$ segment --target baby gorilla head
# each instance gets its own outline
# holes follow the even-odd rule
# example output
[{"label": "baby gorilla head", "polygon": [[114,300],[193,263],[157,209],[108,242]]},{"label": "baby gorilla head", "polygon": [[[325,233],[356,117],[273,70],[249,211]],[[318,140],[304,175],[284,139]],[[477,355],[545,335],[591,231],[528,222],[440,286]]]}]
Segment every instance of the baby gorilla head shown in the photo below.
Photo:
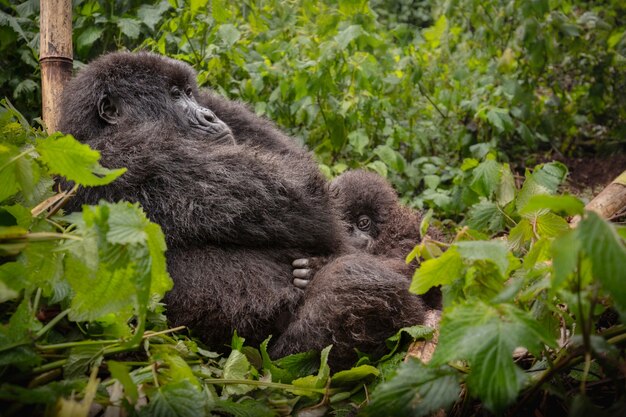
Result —
[{"label": "baby gorilla head", "polygon": [[358,170],[345,172],[331,182],[331,193],[338,207],[339,212],[347,225],[351,244],[356,248],[377,255],[390,255],[389,251],[396,251],[400,249],[406,252],[398,256],[405,256],[419,240],[419,228],[421,217],[418,212],[401,205],[395,191],[385,179],[377,174],[365,171]]},{"label": "baby gorilla head", "polygon": [[157,126],[185,133],[185,138],[223,142],[234,142],[231,129],[210,110],[197,104],[198,89],[195,80],[196,74],[190,66],[180,61],[149,53],[116,53],[106,55],[95,61],[77,75],[68,87],[70,91],[64,95],[60,125],[60,130],[74,135],[77,139],[86,142],[106,134],[149,125],[154,133]]}]

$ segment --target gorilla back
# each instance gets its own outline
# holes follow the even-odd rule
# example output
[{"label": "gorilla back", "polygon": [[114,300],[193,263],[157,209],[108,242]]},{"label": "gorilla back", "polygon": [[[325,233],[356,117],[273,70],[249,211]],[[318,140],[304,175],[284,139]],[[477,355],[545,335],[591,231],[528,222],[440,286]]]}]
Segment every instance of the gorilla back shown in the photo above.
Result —
[{"label": "gorilla back", "polygon": [[62,100],[60,129],[101,152],[103,165],[109,167],[127,167],[128,171],[118,180],[104,187],[80,189],[68,208],[77,209],[82,204],[93,204],[100,200],[140,202],[150,219],[162,225],[168,244],[168,268],[176,285],[167,297],[169,319],[174,324],[188,325],[215,348],[228,341],[234,329],[253,343],[280,332],[281,318],[289,316],[295,309],[303,291],[291,285],[291,260],[314,254],[322,256],[338,252],[342,241],[342,228],[331,206],[326,183],[313,160],[303,151],[277,152],[284,147],[285,136],[267,122],[251,116],[239,123],[238,131],[254,132],[256,123],[263,124],[263,143],[238,137],[212,110],[199,105],[195,72],[185,63],[153,54],[114,53],[103,56],[86,67],[66,87]]}]

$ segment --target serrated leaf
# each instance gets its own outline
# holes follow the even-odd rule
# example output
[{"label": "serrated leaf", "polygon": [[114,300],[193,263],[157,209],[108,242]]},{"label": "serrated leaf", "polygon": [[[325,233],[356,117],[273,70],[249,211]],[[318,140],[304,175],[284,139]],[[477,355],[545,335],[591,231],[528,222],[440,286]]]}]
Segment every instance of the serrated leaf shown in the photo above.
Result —
[{"label": "serrated leaf", "polygon": [[554,240],[551,247],[552,253],[552,289],[556,290],[561,287],[566,280],[578,267],[578,262],[580,254],[581,244],[579,239],[577,230],[572,230],[560,236]]},{"label": "serrated leaf", "polygon": [[174,382],[179,381],[185,380],[192,383],[199,391],[202,387],[198,380],[189,366],[181,356],[170,354],[164,354],[162,357],[164,361],[169,367],[168,374]]},{"label": "serrated leaf", "polygon": [[486,231],[497,232],[503,230],[505,226],[505,219],[501,209],[497,205],[497,204],[484,199],[471,207],[468,213],[466,223],[472,228],[481,231]]},{"label": "serrated leaf", "polygon": [[496,201],[499,206],[503,207],[510,203],[510,202],[514,200],[516,191],[515,182],[513,175],[508,164],[504,163],[499,170],[501,171],[500,180],[498,186],[496,190]]},{"label": "serrated leaf", "polygon": [[469,187],[482,197],[490,197],[496,190],[499,184],[501,174],[500,165],[495,160],[487,159],[476,167],[472,172],[472,180]]},{"label": "serrated leaf", "polygon": [[56,134],[37,142],[36,150],[40,155],[40,160],[44,162],[48,166],[51,173],[61,175],[70,180],[82,185],[89,186],[104,185],[109,183],[121,175],[126,172],[126,168],[110,170],[99,165],[100,156],[99,152],[93,150],[88,146],[80,143],[71,136],[67,135]]},{"label": "serrated leaf", "polygon": [[116,244],[122,244],[143,243],[146,241],[147,235],[145,230],[149,223],[149,221],[143,213],[137,204],[132,205],[128,203],[126,204],[120,204],[112,206],[112,210],[110,211],[108,221],[109,229],[106,235],[107,240],[111,243]]},{"label": "serrated leaf", "polygon": [[137,11],[137,15],[140,21],[147,25],[153,31],[161,19],[164,13],[172,7],[165,1],[161,1],[161,2],[153,5],[145,4],[141,5]]},{"label": "serrated leaf", "polygon": [[522,219],[516,226],[511,229],[508,238],[509,247],[513,250],[519,250],[528,242],[535,236],[532,225],[528,219]]},{"label": "serrated leaf", "polygon": [[127,18],[119,18],[117,21],[117,25],[121,33],[122,33],[130,39],[133,40],[138,38],[140,34],[141,30],[141,22],[135,19]]},{"label": "serrated leaf", "polygon": [[447,366],[436,368],[427,367],[418,360],[412,359],[406,363],[400,365],[396,375],[390,380],[379,385],[372,394],[370,403],[358,415],[375,417],[384,416],[412,416],[417,417],[430,415],[441,409],[448,409],[460,396],[460,378],[458,372]]},{"label": "serrated leaf", "polygon": [[561,162],[553,162],[537,166],[535,170],[532,174],[526,174],[526,179],[516,201],[516,206],[520,212],[534,195],[554,194],[561,183],[565,178],[567,174],[567,169]]},{"label": "serrated leaf", "polygon": [[462,277],[464,265],[460,255],[455,247],[451,247],[438,258],[425,261],[420,266],[414,273],[410,288],[410,292],[417,294],[425,294],[431,287],[439,285],[446,285]]},{"label": "serrated leaf", "polygon": [[[320,356],[320,367],[317,375],[311,375],[296,379],[292,381],[292,385],[296,387],[314,389],[319,389],[325,387],[330,375],[330,369],[328,365],[328,356],[332,346],[332,345],[322,349]],[[312,397],[319,396],[314,391],[298,389],[289,389],[294,395],[314,396]]]},{"label": "serrated leaf", "polygon": [[183,380],[171,383],[160,387],[149,396],[150,400],[147,407],[142,408],[140,412],[140,416],[161,417],[195,417],[205,415],[205,396],[188,381]]},{"label": "serrated leaf", "polygon": [[386,165],[392,169],[397,172],[404,172],[406,166],[406,162],[402,156],[396,151],[390,147],[386,145],[380,145],[373,151]]},{"label": "serrated leaf", "polygon": [[594,212],[588,211],[586,216],[579,224],[578,228],[579,238],[583,251],[591,258],[594,277],[598,279],[605,290],[611,294],[615,302],[622,310],[626,311],[626,287],[624,279],[626,268],[626,249],[622,241],[611,224],[601,218]]},{"label": "serrated leaf", "polygon": [[[245,380],[250,378],[250,374],[251,366],[246,356],[241,352],[237,350],[232,350],[224,366],[223,375],[223,379],[228,379]],[[229,384],[224,387],[224,392],[229,395],[242,395],[254,389],[255,387],[251,385],[235,384]]]},{"label": "serrated leaf", "polygon": [[354,382],[363,380],[369,377],[376,376],[380,375],[378,369],[370,365],[361,365],[350,369],[342,371],[335,373],[331,379],[331,386],[335,387],[348,384],[353,384]]},{"label": "serrated leaf", "polygon": [[351,132],[348,136],[348,140],[351,146],[354,148],[355,152],[361,155],[369,143],[369,139],[364,129],[359,129]]},{"label": "serrated leaf", "polygon": [[509,266],[508,251],[505,244],[499,241],[463,241],[455,244],[458,252],[463,259],[474,261],[488,261],[496,265],[502,276],[504,277]]},{"label": "serrated leaf", "polygon": [[69,379],[84,377],[89,370],[95,366],[99,366],[103,358],[104,346],[102,345],[88,345],[86,346],[79,346],[72,348],[66,362],[63,367],[63,372],[64,378]]},{"label": "serrated leaf", "polygon": [[76,40],[76,44],[78,52],[83,52],[91,47],[96,40],[100,39],[104,31],[104,28],[95,26],[88,26],[78,37]]},{"label": "serrated leaf", "polygon": [[232,24],[224,24],[219,27],[217,33],[218,37],[223,41],[226,48],[230,48],[240,39],[241,35],[240,31]]},{"label": "serrated leaf", "polygon": [[531,197],[519,212],[520,215],[526,215],[543,209],[547,209],[556,213],[564,213],[569,216],[578,215],[582,215],[584,211],[584,204],[578,198],[567,195],[554,196],[550,195],[536,195]]},{"label": "serrated leaf", "polygon": [[569,226],[566,220],[560,217],[553,213],[548,212],[536,218],[536,229],[539,236],[544,237],[556,237],[569,230]]},{"label": "serrated leaf", "polygon": [[441,325],[439,343],[431,364],[436,365],[455,360],[469,360],[471,371],[467,381],[471,393],[480,398],[488,409],[497,413],[515,400],[525,381],[525,374],[514,364],[512,356],[513,350],[518,347],[527,347],[531,352],[539,353],[544,343],[555,347],[555,340],[541,324],[527,313],[510,304],[488,305],[480,301],[456,306],[444,313]]},{"label": "serrated leaf", "polygon": [[125,395],[130,399],[131,405],[137,402],[139,395],[137,385],[133,381],[129,373],[129,367],[121,362],[117,362],[109,359],[106,363],[109,371],[112,377],[116,379],[121,383],[124,388]]}]

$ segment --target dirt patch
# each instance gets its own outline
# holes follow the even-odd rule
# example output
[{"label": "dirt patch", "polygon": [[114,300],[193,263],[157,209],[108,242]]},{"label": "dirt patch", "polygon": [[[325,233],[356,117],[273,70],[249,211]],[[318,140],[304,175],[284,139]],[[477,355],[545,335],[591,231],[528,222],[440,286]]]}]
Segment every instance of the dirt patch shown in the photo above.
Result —
[{"label": "dirt patch", "polygon": [[616,154],[604,156],[591,156],[570,158],[564,157],[555,157],[554,159],[563,163],[569,168],[569,174],[564,185],[564,190],[579,197],[587,202],[594,197],[613,180],[619,175],[626,170],[626,154]]}]

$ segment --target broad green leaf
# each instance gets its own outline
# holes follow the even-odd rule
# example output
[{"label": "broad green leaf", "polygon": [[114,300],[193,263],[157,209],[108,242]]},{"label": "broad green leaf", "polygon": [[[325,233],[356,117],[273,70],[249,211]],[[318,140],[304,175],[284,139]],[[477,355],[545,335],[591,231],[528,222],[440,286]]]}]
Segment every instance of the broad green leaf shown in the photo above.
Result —
[{"label": "broad green leaf", "polygon": [[139,395],[137,385],[133,381],[129,373],[129,367],[122,362],[117,362],[109,359],[106,363],[108,369],[112,377],[116,379],[121,383],[124,388],[125,393],[130,400],[131,404],[136,403]]},{"label": "broad green leaf", "polygon": [[201,392],[193,386],[191,382],[182,380],[170,383],[159,388],[149,395],[150,400],[147,406],[140,410],[140,416],[161,417],[195,417],[205,415],[205,398]]},{"label": "broad green leaf", "polygon": [[263,402],[249,398],[243,398],[245,399],[235,401],[233,400],[225,400],[219,399],[212,405],[211,409],[221,413],[218,415],[226,415],[236,417],[274,417],[277,415],[275,411]]},{"label": "broad green leaf", "polygon": [[532,225],[528,219],[522,219],[515,227],[511,229],[508,238],[509,247],[513,250],[519,250],[528,242],[535,237]]},{"label": "broad green leaf", "polygon": [[[224,365],[223,372],[223,378],[228,379],[245,380],[250,378],[251,365],[246,357],[242,352],[233,349]],[[224,386],[224,392],[230,395],[242,395],[254,389],[254,386],[241,384],[230,384]]]},{"label": "broad green leaf", "polygon": [[553,213],[548,212],[536,218],[536,229],[539,236],[544,237],[556,237],[569,230],[569,226],[566,220],[560,217]]},{"label": "broad green leaf", "polygon": [[0,203],[20,190],[17,178],[15,164],[15,158],[18,156],[17,149],[0,144]]},{"label": "broad green leaf", "polygon": [[502,276],[506,276],[509,265],[508,253],[506,245],[502,242],[498,241],[463,241],[455,244],[458,252],[463,259],[474,261],[488,261],[496,265]]},{"label": "broad green leaf", "polygon": [[490,197],[496,190],[500,184],[501,172],[500,165],[495,160],[487,159],[476,167],[472,172],[472,180],[469,187],[482,197]]},{"label": "broad green leaf", "polygon": [[331,379],[331,386],[335,387],[343,385],[352,384],[355,382],[363,380],[369,377],[374,377],[379,375],[378,369],[370,365],[361,365],[353,368],[335,373]]},{"label": "broad green leaf", "polygon": [[350,144],[359,155],[362,155],[365,149],[369,143],[369,139],[364,129],[359,129],[351,132],[348,136],[348,140]]},{"label": "broad green leaf", "polygon": [[217,33],[219,37],[223,42],[225,47],[228,48],[232,47],[241,37],[241,33],[234,25],[230,24],[222,24],[219,28]]},{"label": "broad green leaf", "polygon": [[467,381],[470,392],[481,399],[487,408],[497,413],[515,400],[525,381],[525,374],[514,364],[512,356],[513,350],[518,347],[525,347],[536,354],[540,351],[544,343],[555,347],[555,340],[541,324],[527,313],[510,304],[490,305],[480,302],[474,302],[453,307],[444,313],[442,321],[438,346],[432,361],[433,366],[455,360],[468,360],[471,368]]},{"label": "broad green leaf", "polygon": [[197,389],[202,389],[201,385],[198,380],[189,366],[182,357],[177,355],[171,354],[166,354],[161,356],[169,368],[168,374],[174,382],[181,381],[187,381],[193,384]]},{"label": "broad green leaf", "polygon": [[89,186],[104,185],[111,182],[125,172],[126,168],[110,170],[99,165],[100,154],[86,145],[82,144],[75,140],[72,136],[68,135],[55,134],[46,139],[38,140],[36,148],[40,155],[40,160],[46,163],[51,173],[62,175],[68,179],[82,185]]},{"label": "broad green leaf", "polygon": [[[307,376],[293,380],[292,383],[295,387],[314,389],[319,389],[325,387],[330,375],[330,369],[328,365],[328,356],[332,346],[332,345],[322,349],[320,356],[320,367],[317,375],[313,375]],[[298,395],[310,396],[315,397],[319,395],[314,392],[315,391],[296,389],[289,389],[293,394]]]},{"label": "broad green leaf", "polygon": [[137,16],[141,22],[145,24],[153,31],[159,22],[164,14],[171,6],[166,2],[160,2],[153,5],[148,4],[144,4],[139,7],[137,11]]},{"label": "broad green leaf", "polygon": [[552,252],[553,270],[553,274],[552,289],[556,289],[560,288],[569,276],[577,270],[580,255],[581,243],[578,237],[578,230],[572,230],[560,236],[553,241],[551,248]]},{"label": "broad green leaf", "polygon": [[396,151],[390,147],[386,145],[382,145],[375,148],[374,152],[386,165],[392,169],[397,172],[404,172],[406,166],[406,162],[402,156]]},{"label": "broad green leaf", "polygon": [[471,207],[468,213],[466,222],[471,228],[482,231],[486,231],[497,232],[503,230],[505,226],[505,218],[501,208],[497,204],[482,198],[480,202]]},{"label": "broad green leaf", "polygon": [[361,25],[352,25],[338,33],[338,35],[334,38],[339,45],[341,49],[346,49],[350,42],[356,39],[365,33]]},{"label": "broad green leaf", "polygon": [[79,53],[83,53],[91,47],[94,43],[96,41],[101,38],[104,31],[103,27],[92,26],[88,26],[78,37],[76,40],[76,46]]},{"label": "broad green leaf", "polygon": [[567,174],[567,169],[561,162],[552,162],[542,165],[538,165],[532,174],[527,173],[525,181],[516,201],[516,206],[520,212],[534,195],[554,194],[561,183],[565,178]]},{"label": "broad green leaf", "polygon": [[212,15],[216,22],[221,24],[228,21],[231,16],[231,13],[228,8],[226,0],[211,0],[211,11]]},{"label": "broad green leaf", "polygon": [[99,366],[103,359],[104,345],[88,345],[86,346],[79,346],[72,348],[66,362],[63,367],[63,372],[64,378],[69,379],[84,377],[93,366]]},{"label": "broad green leaf", "polygon": [[125,244],[142,243],[146,242],[147,235],[145,230],[150,222],[146,217],[137,204],[118,204],[111,207],[108,221],[109,229],[106,235],[107,240],[113,244]]},{"label": "broad green leaf", "polygon": [[526,215],[544,209],[548,209],[554,212],[558,213],[562,212],[569,216],[577,215],[582,215],[584,211],[584,204],[578,198],[567,195],[554,196],[550,195],[536,195],[531,197],[519,212],[520,215]]},{"label": "broad green leaf", "polygon": [[358,415],[375,417],[384,416],[412,416],[417,417],[431,415],[441,409],[448,409],[453,403],[459,399],[461,389],[459,373],[446,365],[436,368],[428,367],[417,360],[413,359],[400,365],[396,375],[391,379],[379,385],[372,394],[370,402]]},{"label": "broad green leaf", "polygon": [[423,262],[419,268],[415,271],[410,288],[410,291],[416,294],[425,294],[431,287],[439,285],[446,285],[462,277],[464,265],[460,255],[456,248],[453,246],[445,252],[440,257]]},{"label": "broad green leaf", "polygon": [[626,249],[623,242],[616,232],[614,227],[606,221],[602,219],[594,212],[588,211],[584,219],[578,225],[578,236],[584,252],[591,258],[594,277],[598,279],[605,290],[612,295],[613,299],[622,310],[626,310],[626,283],[625,279],[626,263]]},{"label": "broad green leaf", "polygon": [[509,166],[507,163],[501,165],[500,172],[501,170],[500,181],[496,190],[496,201],[499,206],[503,207],[510,203],[515,197],[516,190],[514,178]]},{"label": "broad green leaf", "polygon": [[138,38],[140,34],[141,28],[141,22],[135,19],[127,18],[118,18],[117,25],[121,33],[122,33],[130,39],[133,40]]}]

